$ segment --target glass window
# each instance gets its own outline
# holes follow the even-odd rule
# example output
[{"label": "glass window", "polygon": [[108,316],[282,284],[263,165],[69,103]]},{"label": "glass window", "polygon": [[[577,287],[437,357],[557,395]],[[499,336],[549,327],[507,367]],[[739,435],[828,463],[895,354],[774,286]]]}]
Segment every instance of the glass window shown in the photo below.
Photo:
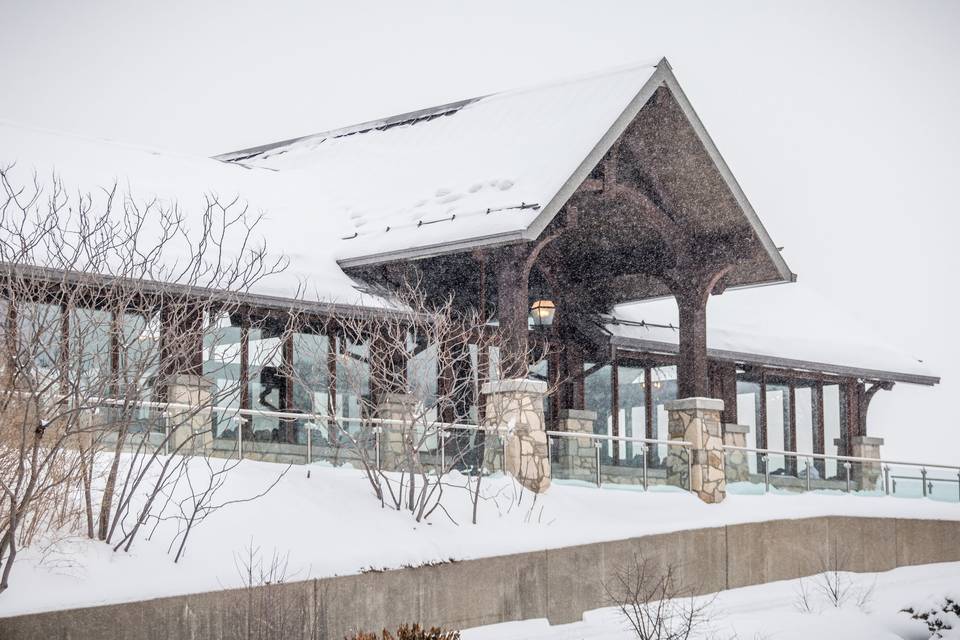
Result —
[{"label": "glass window", "polygon": [[[841,417],[840,386],[835,384],[824,385],[823,391],[824,411],[824,435],[825,453],[829,455],[837,455],[838,451],[835,441],[841,437]],[[825,474],[827,478],[838,477],[837,465],[835,460],[827,460]]]},{"label": "glass window", "polygon": [[349,419],[344,421],[344,427],[352,432],[358,431],[361,426],[359,419],[363,416],[364,405],[370,402],[370,370],[368,356],[369,343],[358,343],[338,336],[337,373],[337,416]]},{"label": "glass window", "polygon": [[[594,433],[610,435],[612,427],[611,408],[611,368],[608,364],[591,372],[584,380],[584,397],[586,409],[596,413],[597,417],[594,423]],[[609,441],[604,441],[602,452],[603,457],[609,457],[612,451]],[[595,365],[588,363],[584,365],[584,371],[589,371]]]},{"label": "glass window", "polygon": [[127,390],[146,400],[152,398],[154,383],[158,370],[160,346],[160,335],[159,318],[155,316],[147,317],[140,314],[124,313],[120,321],[119,352],[119,382],[121,390]]},{"label": "glass window", "polygon": [[57,305],[22,303],[17,306],[18,340],[18,354],[27,361],[32,361],[34,375],[38,390],[56,392],[57,388],[53,386],[59,375],[58,367],[60,359],[61,331],[61,308]]},{"label": "glass window", "polygon": [[[625,366],[618,366],[619,421],[621,434],[627,437],[646,437],[646,372],[644,368]],[[620,449],[621,460],[633,460],[635,456],[635,451],[639,453],[639,447],[635,447],[634,443],[626,442]]]},{"label": "glass window", "polygon": [[75,372],[81,385],[97,386],[105,388],[112,382],[111,372],[112,366],[112,345],[111,336],[113,321],[112,312],[90,309],[73,309],[69,321],[69,347],[71,354],[71,368],[76,367]]},{"label": "glass window", "polygon": [[651,368],[651,391],[653,398],[655,433],[655,439],[669,439],[668,416],[664,404],[677,398],[677,367],[671,365]]},{"label": "glass window", "polygon": [[811,387],[807,386],[797,386],[795,390],[796,422],[796,450],[799,452],[811,453],[814,451],[813,440],[813,404],[815,396]]},{"label": "glass window", "polygon": [[[283,346],[281,342],[282,328],[273,322],[264,322],[250,327],[248,340],[249,346],[249,396],[251,409],[269,412],[286,410],[286,377],[283,373]],[[274,417],[255,415],[251,417],[252,438],[256,441],[275,442],[285,441],[285,433],[281,433],[280,419]]]},{"label": "glass window", "polygon": [[[758,448],[758,419],[760,404],[761,385],[755,382],[741,379],[745,372],[739,371],[736,385],[737,395],[737,414],[739,423],[750,427],[746,440],[746,447],[751,448]],[[752,454],[747,456],[750,473],[757,473],[757,456]]]},{"label": "glass window", "polygon": [[[767,439],[767,449],[784,451],[789,440],[788,434],[790,417],[789,390],[788,385],[767,383],[766,389]],[[776,470],[771,468],[771,472]]]},{"label": "glass window", "polygon": [[329,373],[328,362],[329,340],[327,336],[318,334],[294,333],[293,338],[293,358],[292,362],[293,378],[293,409],[300,412],[329,415]]},{"label": "glass window", "polygon": [[[214,318],[203,339],[204,347],[203,376],[213,382],[213,405],[218,406],[240,409],[241,376],[241,327],[225,315],[220,315]],[[214,413],[213,420],[214,437],[236,439],[240,418],[235,412]]]}]

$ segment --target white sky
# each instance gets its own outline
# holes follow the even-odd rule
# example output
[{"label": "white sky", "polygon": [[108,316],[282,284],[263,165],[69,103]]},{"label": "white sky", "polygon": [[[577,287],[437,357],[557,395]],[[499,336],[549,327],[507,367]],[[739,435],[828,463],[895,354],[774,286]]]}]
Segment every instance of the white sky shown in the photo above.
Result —
[{"label": "white sky", "polygon": [[875,398],[870,429],[887,437],[889,455],[960,463],[960,453],[929,438],[960,427],[952,402],[960,392],[960,350],[957,337],[958,211],[954,192],[960,181],[960,1],[655,2],[563,1],[457,3],[408,0],[401,2],[57,2],[0,0],[0,119],[173,150],[210,155],[463,98],[666,55],[688,95],[794,272],[896,344],[928,360],[945,381],[932,391],[903,386]]}]

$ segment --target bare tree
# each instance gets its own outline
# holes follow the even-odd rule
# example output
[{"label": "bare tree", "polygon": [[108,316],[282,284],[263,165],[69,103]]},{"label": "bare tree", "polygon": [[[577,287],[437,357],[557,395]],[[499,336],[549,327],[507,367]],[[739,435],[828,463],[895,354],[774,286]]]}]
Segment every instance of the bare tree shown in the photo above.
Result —
[{"label": "bare tree", "polygon": [[632,631],[642,640],[685,640],[695,636],[707,626],[713,597],[695,599],[688,585],[683,584],[676,566],[669,564],[662,567],[647,558],[634,555],[634,563],[624,570],[617,571],[613,580],[603,585],[610,601],[617,607]]},{"label": "bare tree", "polygon": [[[271,257],[255,232],[259,219],[238,201],[224,202],[208,194],[202,213],[191,219],[178,205],[156,200],[140,201],[112,186],[95,193],[69,193],[56,176],[18,183],[12,166],[0,167],[0,342],[3,346],[0,382],[0,591],[7,588],[17,549],[38,537],[76,531],[111,543],[119,533],[117,548],[129,549],[142,525],[162,502],[156,499],[185,478],[185,459],[203,450],[210,438],[208,417],[218,394],[193,394],[186,405],[169,396],[183,373],[201,374],[203,339],[212,317],[242,310],[245,294],[262,279],[284,270],[285,259]],[[236,393],[236,388],[219,388],[219,394]]]},{"label": "bare tree", "polygon": [[818,613],[827,608],[839,608],[849,605],[865,610],[873,596],[875,581],[869,585],[861,585],[849,571],[850,554],[848,549],[841,547],[835,539],[827,552],[820,555],[819,559],[821,572],[814,576],[800,580],[797,590],[797,608],[806,613]]},{"label": "bare tree", "polygon": [[[503,376],[497,353],[501,344],[501,331],[479,309],[458,307],[453,297],[437,301],[429,301],[417,282],[406,282],[395,291],[381,293],[391,304],[390,309],[332,316],[326,328],[337,363],[336,394],[349,396],[354,403],[354,415],[328,415],[327,445],[344,448],[350,460],[356,461],[365,471],[376,499],[392,509],[409,511],[418,522],[442,508],[441,497],[450,484],[448,474],[453,469],[464,471],[466,484],[456,485],[467,490],[473,505],[472,519],[476,523],[483,475],[502,463],[502,441],[509,436],[504,415],[508,407],[481,394],[485,385]],[[530,345],[527,360],[549,357],[551,344],[544,339]],[[308,359],[320,360],[319,353]]]}]

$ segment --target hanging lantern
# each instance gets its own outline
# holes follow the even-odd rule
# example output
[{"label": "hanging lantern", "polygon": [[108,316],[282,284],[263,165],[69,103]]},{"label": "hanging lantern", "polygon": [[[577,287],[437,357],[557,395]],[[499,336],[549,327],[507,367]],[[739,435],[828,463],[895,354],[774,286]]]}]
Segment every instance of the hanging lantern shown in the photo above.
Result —
[{"label": "hanging lantern", "polygon": [[551,326],[553,324],[556,308],[553,302],[549,300],[537,300],[532,304],[530,314],[533,321],[533,325],[538,328],[543,328]]}]

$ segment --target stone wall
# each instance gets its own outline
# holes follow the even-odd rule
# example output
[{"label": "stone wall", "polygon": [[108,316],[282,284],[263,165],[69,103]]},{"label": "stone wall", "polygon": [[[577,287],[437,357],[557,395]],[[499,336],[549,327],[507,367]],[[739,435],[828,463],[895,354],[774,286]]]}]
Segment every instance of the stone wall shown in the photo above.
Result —
[{"label": "stone wall", "polygon": [[945,521],[838,517],[824,517],[795,520],[772,521],[676,532],[615,541],[430,566],[298,582],[249,590],[232,590],[0,619],[0,638],[7,640],[129,640],[147,638],[154,640],[238,640],[249,637],[248,622],[282,625],[285,639],[341,638],[359,629],[376,630],[412,620],[457,629],[529,618],[547,618],[554,624],[577,621],[585,611],[609,605],[603,588],[640,555],[662,566],[674,565],[679,580],[697,594],[810,575],[821,571],[822,561],[836,545],[847,551],[847,569],[856,572],[877,572],[907,565],[960,560],[960,521]]},{"label": "stone wall", "polygon": [[[750,482],[750,475],[748,457],[748,451],[728,450],[725,453],[725,470],[727,482]],[[747,435],[750,429],[749,425],[729,424],[723,424],[723,445],[739,447],[747,447]]]},{"label": "stone wall", "polygon": [[721,413],[723,409],[723,401],[709,398],[685,398],[665,403],[668,414],[668,425],[669,439],[691,442],[691,449],[683,450],[674,447],[668,456],[668,482],[678,486],[687,487],[705,502],[710,503],[722,502],[726,494],[725,458],[722,443]]}]

